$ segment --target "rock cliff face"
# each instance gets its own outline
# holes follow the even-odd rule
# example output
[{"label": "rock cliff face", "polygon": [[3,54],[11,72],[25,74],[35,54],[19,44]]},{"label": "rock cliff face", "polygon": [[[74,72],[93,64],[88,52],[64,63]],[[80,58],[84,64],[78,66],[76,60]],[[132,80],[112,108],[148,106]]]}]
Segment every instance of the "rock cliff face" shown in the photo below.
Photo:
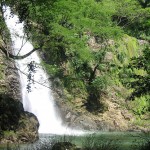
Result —
[{"label": "rock cliff face", "polygon": [[56,102],[57,104],[65,125],[69,128],[71,128],[79,130],[98,131],[141,131],[148,132],[150,131],[149,124],[145,126],[140,126],[133,123],[136,119],[134,115],[125,107],[123,109],[122,105],[126,106],[126,102],[122,99],[118,98],[117,95],[113,94],[115,91],[108,96],[104,98],[107,108],[108,109],[103,112],[99,112],[96,114],[91,113],[87,111],[84,105],[84,101],[83,100],[78,98],[71,102],[67,100],[67,95],[64,95],[62,91],[60,89],[58,90],[54,89],[55,93]]},{"label": "rock cliff face", "polygon": [[[75,129],[78,130],[97,131],[112,131],[116,130],[116,128],[114,124],[112,124],[106,120],[104,119],[102,120],[98,118],[102,118],[97,115],[94,115],[87,111],[82,107],[81,107],[77,109],[76,110],[76,106],[77,104],[72,105],[69,101],[69,104],[66,99],[67,99],[62,93],[64,92],[57,92],[59,91],[55,92],[55,95],[57,106],[58,107],[60,112],[61,112],[61,118],[62,118],[65,125],[66,126],[69,128]],[[59,96],[58,93],[61,93]]]},{"label": "rock cliff face", "polygon": [[11,143],[16,143],[14,142],[20,143],[35,142],[38,138],[38,130],[39,124],[37,118],[33,114],[24,111],[23,106],[21,102],[21,93],[20,89],[21,89],[19,81],[19,77],[17,69],[13,60],[6,59],[2,52],[0,50],[0,144]]}]

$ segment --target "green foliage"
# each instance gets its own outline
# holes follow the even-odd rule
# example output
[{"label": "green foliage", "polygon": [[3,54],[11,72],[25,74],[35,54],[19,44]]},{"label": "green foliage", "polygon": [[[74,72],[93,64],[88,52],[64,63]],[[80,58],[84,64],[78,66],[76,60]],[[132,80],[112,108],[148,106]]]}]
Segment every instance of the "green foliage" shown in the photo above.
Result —
[{"label": "green foliage", "polygon": [[140,116],[140,115],[144,114],[148,111],[150,111],[150,95],[144,95],[146,96],[142,96],[139,98],[136,97],[134,101],[131,102],[131,106],[135,114]]},{"label": "green foliage", "polygon": [[42,66],[43,65],[45,67],[48,74],[53,77],[60,76],[61,76],[61,70],[55,65],[48,64],[43,62]]},{"label": "green foliage", "polygon": [[130,59],[130,63],[121,68],[119,75],[121,81],[126,88],[132,91],[130,95],[130,96],[126,99],[135,100],[129,103],[133,106],[132,107],[131,109],[136,113],[134,114],[140,115],[144,114],[150,111],[150,94],[149,96],[150,88],[150,51],[149,47],[147,47],[143,50],[143,54],[138,57],[133,57]]},{"label": "green foliage", "polygon": [[71,75],[69,76],[65,76],[63,80],[64,87],[69,91],[67,92],[71,92],[70,93],[74,95],[72,96],[78,96],[85,92],[86,91],[86,87],[85,83],[81,80],[80,80],[77,78],[73,78],[73,76]]},{"label": "green foliage", "polygon": [[149,1],[146,5],[146,1],[145,0],[146,7],[143,7],[144,1],[140,0],[139,1],[137,0],[115,0],[116,2],[116,9],[117,9],[116,13],[113,17],[114,21],[116,21],[118,25],[123,27],[125,31],[131,35],[136,37],[138,38],[147,39],[149,37],[150,31],[149,26],[150,16],[150,12]]},{"label": "green foliage", "polygon": [[134,80],[129,80],[131,81],[126,83],[131,85],[129,86],[134,89],[134,93],[133,91],[131,98],[135,98],[133,97],[136,96],[140,97],[141,95],[145,95],[149,93],[150,91],[150,70],[149,72],[150,68],[150,49],[147,47],[146,47],[143,52],[143,55],[138,57],[139,58],[132,58],[132,60],[130,64],[128,66],[129,69],[132,70],[135,68],[138,69],[146,71],[144,75],[140,74],[136,74],[136,72],[131,72],[133,73],[129,74],[129,78]]},{"label": "green foliage", "polygon": [[139,45],[137,39],[133,37],[127,36],[129,35],[125,35],[120,39],[122,40],[118,40],[115,45],[115,49],[114,47],[113,50],[115,54],[116,58],[115,57],[114,62],[116,65],[120,65],[124,66],[129,64],[131,60],[132,57],[136,57],[138,56],[140,52],[139,49]]},{"label": "green foliage", "polygon": [[[55,80],[59,78],[59,83],[71,94],[75,96],[79,93],[86,93],[87,97],[87,103],[93,107],[100,107],[100,100],[103,93],[107,87],[111,78],[113,83],[119,85],[123,84],[129,91],[132,91],[131,99],[136,98],[136,102],[139,96],[142,103],[142,108],[137,108],[137,113],[145,113],[147,109],[142,112],[141,109],[145,107],[144,100],[145,102],[145,95],[147,95],[149,91],[149,75],[150,69],[149,52],[148,47],[141,56],[140,50],[141,52],[138,42],[136,38],[140,39],[149,40],[150,28],[149,29],[150,21],[150,15],[149,0],[145,1],[141,0],[78,0],[44,0],[46,1],[38,0],[23,0],[25,1],[19,0],[15,1],[11,0],[5,0],[3,3],[11,6],[14,11],[18,13],[20,20],[25,22],[25,30],[28,36],[33,42],[36,47],[41,47],[42,54],[44,61],[44,65],[49,75]],[[96,49],[91,47],[89,42],[91,38],[95,38],[95,44],[99,47]],[[113,56],[112,60],[105,61],[106,52],[111,52]],[[110,39],[115,43],[113,44],[109,44]]]},{"label": "green foliage", "polygon": [[102,91],[106,89],[107,85],[108,85],[106,76],[98,76],[100,77],[96,77],[92,82],[90,86],[91,90],[96,93],[99,91]]}]

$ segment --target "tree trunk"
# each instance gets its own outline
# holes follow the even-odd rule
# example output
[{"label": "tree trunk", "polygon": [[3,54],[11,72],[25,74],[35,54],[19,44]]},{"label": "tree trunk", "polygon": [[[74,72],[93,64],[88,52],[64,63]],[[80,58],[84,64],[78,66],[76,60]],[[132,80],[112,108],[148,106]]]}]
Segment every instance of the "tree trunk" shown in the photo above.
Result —
[{"label": "tree trunk", "polygon": [[97,64],[94,69],[93,72],[92,71],[89,79],[89,84],[92,84],[90,83],[94,80],[92,79],[96,79],[95,78],[96,71],[99,65]]}]

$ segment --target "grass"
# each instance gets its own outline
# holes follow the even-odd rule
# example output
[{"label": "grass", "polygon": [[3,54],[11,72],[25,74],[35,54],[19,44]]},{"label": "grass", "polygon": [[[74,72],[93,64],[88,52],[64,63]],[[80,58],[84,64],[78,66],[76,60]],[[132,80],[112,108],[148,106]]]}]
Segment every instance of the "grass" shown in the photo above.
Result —
[{"label": "grass", "polygon": [[139,136],[140,139],[141,137],[142,142],[139,144],[138,145],[134,144],[133,143],[133,148],[139,150],[149,150],[150,148],[150,132],[144,134],[147,136],[143,138],[144,137]]},{"label": "grass", "polygon": [[[101,136],[97,136],[96,134],[93,134],[85,136],[80,137],[72,136],[50,136],[42,139],[38,142],[31,145],[23,146],[25,145],[12,145],[14,146],[8,145],[2,149],[0,147],[0,150],[66,150],[66,149],[69,150],[149,150],[150,146],[150,139],[149,135],[150,135],[148,132],[146,135],[135,133],[137,134],[132,135],[132,133],[126,134],[117,135],[113,135],[110,133],[108,134],[101,134]],[[130,144],[126,141],[131,141]],[[121,145],[124,144],[124,146]]]},{"label": "grass", "polygon": [[87,136],[85,140],[82,142],[82,146],[83,150],[119,150],[118,141],[116,140],[109,140],[103,139],[101,138],[102,137],[98,138],[92,135],[91,136]]}]

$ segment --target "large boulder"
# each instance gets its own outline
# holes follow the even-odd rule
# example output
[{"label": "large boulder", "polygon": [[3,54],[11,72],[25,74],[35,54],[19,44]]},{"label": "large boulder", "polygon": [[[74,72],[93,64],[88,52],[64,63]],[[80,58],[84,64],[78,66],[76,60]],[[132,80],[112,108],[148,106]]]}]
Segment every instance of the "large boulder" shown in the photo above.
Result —
[{"label": "large boulder", "polygon": [[37,118],[32,114],[24,111],[22,103],[18,101],[16,101],[8,95],[6,94],[2,95],[1,93],[0,98],[0,143],[16,143],[14,142],[20,143],[33,142],[37,140],[38,138],[38,130],[39,124]]},{"label": "large boulder", "polygon": [[1,94],[0,97],[0,128],[3,130],[13,130],[17,128],[18,127],[18,123],[20,118],[23,113],[23,107],[22,103],[18,101],[13,101],[15,100],[8,95],[6,94]]},{"label": "large boulder", "polygon": [[39,123],[36,116],[31,113],[27,112],[24,112],[24,113],[21,117],[19,121],[19,125],[17,131],[16,130],[17,136],[19,143],[31,143],[36,141],[37,139],[38,141],[39,136],[38,138],[38,133]]}]

